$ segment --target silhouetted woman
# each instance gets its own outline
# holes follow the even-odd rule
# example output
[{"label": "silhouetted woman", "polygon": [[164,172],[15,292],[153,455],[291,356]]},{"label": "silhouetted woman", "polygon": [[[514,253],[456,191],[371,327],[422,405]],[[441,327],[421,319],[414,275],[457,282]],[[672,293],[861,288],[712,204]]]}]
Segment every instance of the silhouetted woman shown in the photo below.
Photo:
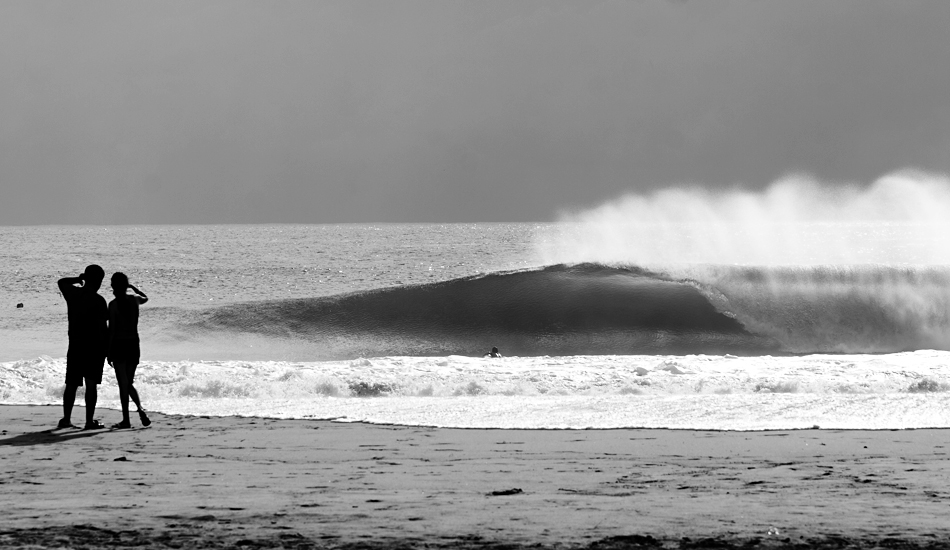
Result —
[{"label": "silhouetted woman", "polygon": [[140,420],[145,427],[151,423],[142,406],[137,392],[133,384],[135,371],[140,358],[139,338],[137,328],[140,304],[146,303],[148,299],[145,294],[129,283],[127,276],[117,271],[111,278],[111,284],[115,298],[109,303],[110,335],[108,362],[114,367],[119,388],[123,419],[121,423],[114,425],[114,429],[131,428],[129,413],[129,400],[130,396],[137,407]]}]

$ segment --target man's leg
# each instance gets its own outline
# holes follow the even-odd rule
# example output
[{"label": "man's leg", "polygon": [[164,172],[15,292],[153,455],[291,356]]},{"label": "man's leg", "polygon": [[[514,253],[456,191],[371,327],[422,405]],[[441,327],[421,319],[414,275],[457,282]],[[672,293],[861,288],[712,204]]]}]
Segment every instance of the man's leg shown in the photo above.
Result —
[{"label": "man's leg", "polygon": [[78,388],[83,385],[83,374],[80,362],[74,354],[67,353],[67,360],[65,380],[65,388],[63,394],[63,417],[60,421],[58,427],[61,428],[71,427],[71,415],[75,402]]},{"label": "man's leg", "polygon": [[95,420],[95,410],[97,403],[98,385],[102,383],[103,368],[105,361],[105,356],[90,356],[84,366],[84,380],[86,387],[85,395],[86,411],[86,429],[96,429],[104,427],[102,424]]},{"label": "man's leg", "polygon": [[94,380],[87,379],[86,382],[85,394],[86,416],[86,425],[89,426],[93,424],[97,399],[97,385]]},{"label": "man's leg", "polygon": [[65,424],[69,424],[71,420],[71,414],[74,404],[78,386],[66,383],[63,397],[63,408]]}]

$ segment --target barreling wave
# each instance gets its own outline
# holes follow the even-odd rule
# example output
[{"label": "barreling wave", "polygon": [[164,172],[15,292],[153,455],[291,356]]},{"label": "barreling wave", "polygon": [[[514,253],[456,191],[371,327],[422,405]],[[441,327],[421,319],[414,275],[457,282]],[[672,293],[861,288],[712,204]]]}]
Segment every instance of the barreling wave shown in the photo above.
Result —
[{"label": "barreling wave", "polygon": [[658,273],[631,266],[589,264],[557,265],[531,270],[495,273],[430,284],[388,288],[329,297],[231,304],[194,313],[179,337],[227,352],[214,355],[252,358],[248,346],[257,346],[261,357],[320,360],[378,356],[478,355],[495,345],[508,355],[724,354],[753,355],[792,353],[869,353],[950,348],[950,270],[942,268],[842,267],[759,268],[722,266],[692,266],[676,272]]},{"label": "barreling wave", "polygon": [[775,342],[748,332],[734,317],[718,309],[695,285],[635,268],[586,264],[573,266],[559,265],[533,270],[495,273],[424,285],[396,287],[330,297],[232,304],[203,311],[188,323],[185,333],[193,340],[228,334],[246,334],[261,345],[260,337],[279,339],[284,349],[299,348],[301,354],[285,353],[283,357],[322,359],[342,359],[362,356],[480,354],[495,345],[510,355],[553,355],[667,353],[759,353],[778,349]]}]

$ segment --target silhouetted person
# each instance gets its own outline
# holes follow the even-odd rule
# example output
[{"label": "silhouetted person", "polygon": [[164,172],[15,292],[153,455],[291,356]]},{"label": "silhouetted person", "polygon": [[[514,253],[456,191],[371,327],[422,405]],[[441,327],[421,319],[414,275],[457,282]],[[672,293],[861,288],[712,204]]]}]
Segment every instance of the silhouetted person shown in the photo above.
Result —
[{"label": "silhouetted person", "polygon": [[497,347],[493,347],[490,352],[487,353],[483,355],[483,357],[490,358],[501,358],[502,356]]},{"label": "silhouetted person", "polygon": [[97,265],[88,265],[83,273],[77,277],[62,278],[58,282],[58,286],[67,303],[69,346],[67,354],[66,385],[63,396],[63,407],[64,415],[57,427],[62,428],[74,427],[71,423],[71,414],[78,387],[85,383],[86,422],[84,429],[100,429],[104,427],[100,422],[94,419],[97,396],[97,387],[101,382],[108,335],[108,313],[105,299],[98,294],[104,275],[104,270]]},{"label": "silhouetted person", "polygon": [[[146,427],[151,423],[143,408],[138,394],[133,384],[135,372],[140,359],[140,345],[137,327],[139,312],[139,305],[148,302],[147,296],[130,283],[125,274],[117,272],[111,277],[111,284],[115,298],[108,304],[110,335],[108,361],[114,368],[119,388],[123,420],[112,428],[118,429],[131,428],[129,413],[129,397],[135,403],[141,423]],[[127,293],[131,290],[132,294]]]}]

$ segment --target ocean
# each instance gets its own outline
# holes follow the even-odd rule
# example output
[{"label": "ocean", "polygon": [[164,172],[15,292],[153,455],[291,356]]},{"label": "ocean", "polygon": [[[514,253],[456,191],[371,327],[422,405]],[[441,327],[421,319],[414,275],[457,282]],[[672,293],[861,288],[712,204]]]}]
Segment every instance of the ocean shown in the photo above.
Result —
[{"label": "ocean", "polygon": [[[142,359],[135,382],[147,409],[175,414],[260,416],[471,428],[535,428],[570,429],[639,427],[732,430],[835,428],[880,429],[950,427],[950,268],[935,251],[941,234],[929,224],[860,222],[708,225],[644,222],[605,232],[603,226],[578,220],[557,223],[0,227],[0,403],[60,404],[66,353],[66,306],[56,288],[57,278],[78,275],[89,262],[123,273],[150,297],[141,314]],[[99,406],[118,409],[117,388],[107,365]],[[481,357],[496,345],[502,358]],[[107,280],[99,293],[111,299]]]}]

